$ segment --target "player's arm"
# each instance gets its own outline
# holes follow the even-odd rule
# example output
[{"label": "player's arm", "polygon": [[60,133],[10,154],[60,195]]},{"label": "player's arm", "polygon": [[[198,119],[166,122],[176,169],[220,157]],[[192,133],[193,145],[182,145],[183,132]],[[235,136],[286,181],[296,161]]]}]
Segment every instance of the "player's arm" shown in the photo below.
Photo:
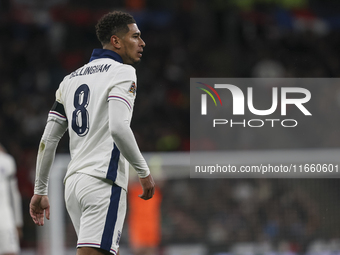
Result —
[{"label": "player's arm", "polygon": [[154,194],[155,184],[147,164],[140,151],[132,131],[130,127],[129,118],[130,114],[130,110],[124,102],[119,100],[109,100],[109,126],[111,134],[116,144],[123,156],[124,156],[137,172],[141,184],[143,188],[143,193],[140,197],[146,200],[151,198]]},{"label": "player's arm", "polygon": [[36,175],[34,191],[34,195],[31,200],[30,207],[30,214],[35,224],[42,226],[44,223],[44,212],[48,220],[49,218],[49,203],[47,195],[48,189],[49,172],[55,157],[55,153],[59,142],[63,135],[67,129],[67,118],[66,120],[64,109],[61,103],[56,102],[53,106],[50,112],[45,129],[40,142],[37,158],[36,167]]}]

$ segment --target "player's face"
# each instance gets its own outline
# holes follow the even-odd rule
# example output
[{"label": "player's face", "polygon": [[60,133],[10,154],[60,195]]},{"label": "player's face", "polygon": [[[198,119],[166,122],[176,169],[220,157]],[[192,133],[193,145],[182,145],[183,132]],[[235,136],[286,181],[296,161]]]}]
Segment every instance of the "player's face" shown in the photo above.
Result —
[{"label": "player's face", "polygon": [[141,38],[141,33],[135,23],[133,23],[128,25],[129,29],[129,32],[128,32],[121,38],[122,42],[123,50],[121,54],[122,60],[123,58],[123,63],[133,65],[139,62],[140,62],[142,56],[143,48],[145,47],[145,43]]}]

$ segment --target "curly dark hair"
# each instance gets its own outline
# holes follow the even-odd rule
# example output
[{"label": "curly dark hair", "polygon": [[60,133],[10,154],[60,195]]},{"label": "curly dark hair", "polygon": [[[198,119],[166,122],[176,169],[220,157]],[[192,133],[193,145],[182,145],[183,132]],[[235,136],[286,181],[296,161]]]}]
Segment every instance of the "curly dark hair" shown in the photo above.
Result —
[{"label": "curly dark hair", "polygon": [[136,22],[133,17],[129,14],[124,12],[118,11],[113,11],[103,16],[98,22],[95,27],[96,29],[96,33],[97,37],[102,44],[103,45],[109,43],[112,35],[117,35],[122,33],[124,34],[128,32],[129,31],[128,24],[136,23]]}]

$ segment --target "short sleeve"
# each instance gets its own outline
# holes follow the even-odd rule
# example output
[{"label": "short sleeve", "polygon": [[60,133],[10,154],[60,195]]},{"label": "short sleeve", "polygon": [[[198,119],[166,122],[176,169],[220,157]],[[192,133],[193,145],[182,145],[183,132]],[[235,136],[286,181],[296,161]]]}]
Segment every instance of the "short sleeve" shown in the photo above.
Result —
[{"label": "short sleeve", "polygon": [[137,85],[136,82],[136,75],[135,70],[132,66],[126,65],[122,65],[118,71],[117,74],[114,79],[108,95],[108,100],[119,100],[125,103],[130,110],[134,109],[133,108],[135,98],[136,94]]},{"label": "short sleeve", "polygon": [[57,90],[55,95],[56,99],[57,102],[62,103],[61,94],[61,90],[59,87],[58,90]]},{"label": "short sleeve", "polygon": [[65,76],[63,80],[60,84],[58,89],[57,90],[55,94],[56,101],[62,104],[64,103],[62,98],[64,86],[65,81],[69,79],[70,75],[66,75],[68,76]]}]

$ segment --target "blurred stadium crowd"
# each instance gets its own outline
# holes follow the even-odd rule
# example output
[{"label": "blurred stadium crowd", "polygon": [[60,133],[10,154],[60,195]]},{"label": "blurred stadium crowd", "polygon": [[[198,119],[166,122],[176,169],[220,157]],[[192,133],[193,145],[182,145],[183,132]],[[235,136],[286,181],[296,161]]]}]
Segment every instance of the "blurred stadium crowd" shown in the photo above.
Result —
[{"label": "blurred stadium crowd", "polygon": [[[340,248],[340,233],[337,226],[338,222],[335,215],[331,216],[326,214],[326,210],[333,210],[332,206],[320,207],[319,199],[329,203],[336,202],[328,196],[340,196],[338,182],[317,181],[280,179],[247,179],[239,180],[231,179],[209,180],[199,179],[194,182],[185,180],[167,181],[164,190],[171,191],[164,194],[163,205],[163,230],[162,237],[165,244],[170,242],[185,243],[194,243],[199,241],[208,245],[210,254],[216,254],[220,252],[233,251],[237,254],[266,254],[274,252],[290,254],[315,254],[320,252],[318,244],[321,239],[324,243],[322,252],[338,252]],[[257,244],[247,251],[237,250],[237,243],[244,247],[248,244]],[[320,196],[316,193],[323,189],[324,194]],[[311,188],[317,191],[312,193]],[[329,224],[335,224],[332,228]]]},{"label": "blurred stadium crowd", "polygon": [[[142,151],[188,151],[190,147],[189,120],[189,77],[338,77],[340,72],[340,5],[339,1],[295,0],[249,0],[245,1],[201,0],[174,1],[136,0],[105,1],[55,0],[45,1],[33,0],[1,0],[0,6],[0,141],[15,158],[18,166],[18,176],[25,209],[32,194],[36,153],[48,112],[54,101],[54,93],[63,77],[88,61],[93,49],[102,47],[95,36],[94,25],[102,14],[115,9],[128,11],[134,15],[146,44],[142,62],[137,68],[138,92],[132,126]],[[233,182],[229,180],[217,180],[212,186],[209,181],[169,181],[163,185],[164,203],[164,242],[195,242],[203,239],[217,245],[228,242],[254,240],[265,240],[278,241],[290,236],[302,240],[296,251],[303,251],[306,244],[317,232],[320,221],[318,210],[313,201],[303,190],[281,189],[282,181],[277,184],[273,181]],[[302,148],[319,147],[340,147],[339,118],[332,118],[332,123],[325,123],[307,128],[303,138],[296,138],[289,146]],[[331,115],[340,108],[340,86],[321,90],[316,109],[322,109],[316,116]],[[230,134],[232,149],[251,149],[268,148],[278,134],[272,134],[273,139],[251,138],[234,133]],[[35,237],[31,235],[34,226],[26,214],[23,247],[35,246]],[[66,138],[61,141],[58,152],[68,152],[68,144]],[[257,198],[249,189],[258,189]],[[199,201],[194,197],[198,194],[202,197]],[[316,139],[321,133],[325,139]]]}]

